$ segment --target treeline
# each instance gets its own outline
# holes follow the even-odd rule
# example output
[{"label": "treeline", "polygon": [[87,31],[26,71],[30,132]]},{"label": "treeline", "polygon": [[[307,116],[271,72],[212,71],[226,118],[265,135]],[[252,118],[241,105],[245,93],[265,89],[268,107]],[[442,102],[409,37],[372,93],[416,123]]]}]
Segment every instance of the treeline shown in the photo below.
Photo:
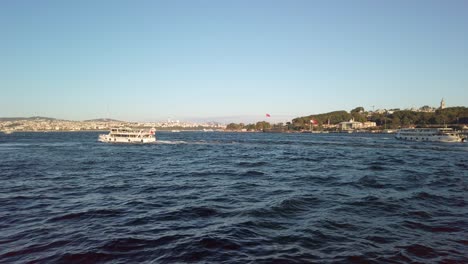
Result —
[{"label": "treeline", "polygon": [[228,130],[241,131],[239,130],[254,131],[262,131],[269,130],[273,128],[281,127],[284,125],[281,123],[272,125],[268,122],[264,121],[261,121],[254,124],[247,124],[241,123],[235,124],[237,123],[231,123],[227,125],[226,129]]},{"label": "treeline", "polygon": [[296,118],[292,120],[292,125],[293,129],[297,130],[308,129],[310,126],[310,120],[315,120],[318,122],[318,126],[321,127],[326,124],[334,125],[353,119],[357,122],[361,122],[372,121],[368,119],[369,113],[365,111],[364,107],[357,107],[349,112],[343,110],[320,114],[301,117]]},{"label": "treeline", "polygon": [[228,130],[234,130],[238,131],[242,130],[251,131],[281,131],[292,130],[296,131],[305,130],[309,130],[311,125],[310,120],[316,120],[319,128],[323,128],[330,124],[330,129],[334,125],[353,119],[357,122],[364,122],[368,121],[375,122],[379,128],[390,128],[394,129],[404,127],[416,126],[419,127],[442,126],[443,125],[460,126],[468,123],[468,107],[453,107],[437,110],[434,112],[419,112],[407,110],[391,110],[381,113],[371,112],[365,111],[364,107],[357,107],[348,112],[343,110],[320,114],[294,118],[291,122],[274,124],[263,121],[246,125],[242,123],[238,124],[232,123],[226,126]]},{"label": "treeline", "polygon": [[387,115],[383,114],[379,116],[374,116],[372,117],[378,125],[385,125],[386,124],[392,128],[406,127],[411,126],[416,126],[423,127],[427,126],[454,125],[459,125],[468,124],[468,108],[464,107],[452,107],[450,108],[440,109],[433,112],[415,112],[406,110],[400,111],[395,111],[392,115]]}]

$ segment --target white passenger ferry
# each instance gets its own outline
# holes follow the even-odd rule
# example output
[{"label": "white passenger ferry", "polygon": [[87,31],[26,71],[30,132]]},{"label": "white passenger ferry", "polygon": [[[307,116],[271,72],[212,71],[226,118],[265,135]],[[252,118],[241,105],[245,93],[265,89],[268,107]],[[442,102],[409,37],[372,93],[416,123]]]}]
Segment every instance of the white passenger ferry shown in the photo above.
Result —
[{"label": "white passenger ferry", "polygon": [[103,134],[99,135],[98,141],[102,142],[117,143],[150,143],[156,141],[155,130],[154,128],[147,130],[136,130],[129,128],[112,128],[109,134]]},{"label": "white passenger ferry", "polygon": [[450,128],[407,128],[405,129],[399,129],[395,137],[398,138],[396,139],[415,141],[442,142],[464,142],[465,140],[459,133]]}]

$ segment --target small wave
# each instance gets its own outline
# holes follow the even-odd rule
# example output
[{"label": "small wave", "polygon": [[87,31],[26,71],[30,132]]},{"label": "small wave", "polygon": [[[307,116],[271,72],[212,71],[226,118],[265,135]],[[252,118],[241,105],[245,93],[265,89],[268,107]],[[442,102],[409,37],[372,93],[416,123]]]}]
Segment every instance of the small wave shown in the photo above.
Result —
[{"label": "small wave", "polygon": [[99,164],[98,161],[94,160],[86,160],[80,163],[83,165],[92,165]]},{"label": "small wave", "polygon": [[93,218],[111,217],[120,215],[124,212],[120,210],[102,209],[100,210],[90,210],[85,212],[71,213],[52,218],[48,221],[53,221],[51,222],[57,221],[68,220],[79,219],[77,220]]},{"label": "small wave", "polygon": [[402,205],[398,202],[376,197],[376,196],[369,195],[357,201],[350,202],[346,203],[348,205],[341,208],[341,210],[346,211],[350,211],[355,212],[361,214],[371,214],[375,215],[392,214],[399,214],[402,207]]},{"label": "small wave", "polygon": [[308,210],[310,208],[319,206],[321,204],[321,200],[318,198],[314,196],[298,196],[296,197],[295,197],[283,200],[278,206],[274,207],[273,208],[274,211],[277,211],[281,213],[287,213],[285,214],[297,212],[304,211]]},{"label": "small wave", "polygon": [[298,197],[293,197],[282,200],[280,203],[270,207],[271,208],[258,208],[247,210],[242,213],[243,214],[255,217],[264,217],[268,218],[273,217],[277,217],[279,216],[288,218],[308,211],[315,207],[317,207],[321,204],[321,200],[316,197],[312,196],[296,196]]},{"label": "small wave", "polygon": [[439,256],[439,255],[433,248],[426,246],[418,244],[411,244],[413,245],[405,246],[399,246],[396,248],[401,248],[405,249],[405,251],[411,255],[422,258],[429,259],[435,258]]},{"label": "small wave", "polygon": [[407,220],[403,222],[403,226],[407,227],[411,229],[417,229],[422,230],[433,233],[437,233],[441,232],[446,233],[458,232],[462,230],[461,229],[456,227],[457,223],[452,223],[445,225],[427,225],[417,222],[409,221]]},{"label": "small wave", "polygon": [[329,157],[320,157],[322,156],[314,157],[309,157],[297,156],[295,157],[288,157],[287,160],[293,162],[301,161],[310,162],[321,162],[328,158]]},{"label": "small wave", "polygon": [[431,216],[428,212],[422,211],[410,211],[406,214],[409,216],[411,216],[419,218],[427,219],[431,218]]},{"label": "small wave", "polygon": [[64,254],[58,258],[57,262],[60,263],[95,263],[109,261],[114,259],[118,256],[113,255],[115,254],[110,254],[98,252],[85,252],[81,253],[68,253]]},{"label": "small wave", "polygon": [[114,239],[105,244],[99,249],[109,252],[128,252],[138,250],[145,248],[152,248],[169,244],[173,243],[177,241],[186,237],[182,235],[169,235],[167,236],[163,236],[156,239],[151,239],[131,238],[133,237]]},{"label": "small wave", "polygon": [[465,187],[463,188],[468,188],[468,186],[463,178],[453,174],[452,172],[448,171],[441,171],[437,173],[441,176],[436,179],[430,182],[429,185],[432,186],[439,188],[442,186],[456,188],[460,186]]},{"label": "small wave", "polygon": [[288,215],[290,216],[294,214],[307,211],[307,203],[298,199],[287,199],[282,201],[279,205],[272,207],[273,216],[276,212],[277,213],[281,215]]},{"label": "small wave", "polygon": [[261,220],[263,221],[250,221],[244,222],[240,225],[246,228],[258,230],[258,229],[277,230],[287,230],[288,228],[286,223],[284,223],[277,221]]},{"label": "small wave", "polygon": [[454,241],[462,245],[468,246],[468,240],[462,240],[464,239],[460,240],[456,240]]},{"label": "small wave", "polygon": [[243,176],[260,176],[265,175],[265,173],[260,171],[253,170],[250,170],[246,171],[246,172],[241,175]]},{"label": "small wave", "polygon": [[374,243],[381,244],[387,244],[392,243],[399,240],[400,239],[396,237],[386,236],[386,237],[374,235],[372,236],[367,236],[366,239]]},{"label": "small wave", "polygon": [[366,163],[367,167],[360,169],[362,170],[379,171],[389,170],[390,169],[386,166],[387,164],[388,163],[380,162],[372,162],[367,164]]},{"label": "small wave", "polygon": [[366,168],[372,171],[382,171],[387,170],[387,168],[383,166],[375,165],[371,165]]},{"label": "small wave", "polygon": [[260,162],[240,162],[239,161],[238,166],[243,167],[249,167],[247,168],[254,167],[259,167],[263,166],[268,165],[268,163],[263,161],[258,161]]},{"label": "small wave", "polygon": [[184,219],[205,218],[216,216],[220,214],[216,209],[207,207],[187,207],[182,209],[174,211],[164,213],[156,217],[160,220],[163,221],[167,221]]},{"label": "small wave", "polygon": [[[369,257],[362,255],[352,255],[350,256],[346,256],[344,260],[349,263],[369,263]],[[341,259],[341,257],[335,257],[335,260]]]},{"label": "small wave", "polygon": [[133,218],[126,222],[125,225],[127,226],[131,226],[135,227],[136,226],[145,225],[153,222],[154,219],[151,217],[142,217],[138,218]]},{"label": "small wave", "polygon": [[340,222],[333,220],[327,219],[329,220],[324,220],[320,222],[321,226],[329,230],[348,230],[352,231],[357,229],[358,228],[354,225],[350,223],[344,222]]},{"label": "small wave", "polygon": [[464,207],[466,206],[466,202],[464,198],[464,196],[455,196],[447,197],[439,195],[437,195],[426,192],[422,191],[424,192],[419,192],[414,194],[414,195],[409,198],[407,198],[407,200],[412,201],[419,201],[417,200],[431,202],[435,205],[436,204],[440,205],[441,204],[447,205],[455,207]]},{"label": "small wave", "polygon": [[171,251],[176,252],[170,255],[160,257],[158,261],[166,263],[207,262],[220,262],[220,255],[228,256],[232,253],[238,253],[241,248],[241,245],[232,239],[209,235],[201,235],[203,236],[193,238],[189,241],[184,241],[176,244],[171,249]]},{"label": "small wave", "polygon": [[386,186],[382,184],[377,181],[376,177],[366,176],[362,177],[358,180],[358,181],[353,184],[356,186],[362,188],[362,187],[367,188],[367,187],[374,188],[385,188]]},{"label": "small wave", "polygon": [[44,244],[37,244],[25,247],[25,248],[17,250],[6,252],[5,254],[1,255],[0,254],[0,259],[9,257],[13,257],[27,255],[32,253],[41,252],[52,248],[59,247],[63,246],[69,243],[69,241],[62,240],[60,241],[55,241],[50,243]]},{"label": "small wave", "polygon": [[234,242],[227,239],[223,239],[211,237],[206,237],[199,240],[199,243],[202,247],[210,249],[232,250],[237,250],[241,248],[242,247],[238,244]]},{"label": "small wave", "polygon": [[[57,197],[53,196],[39,194],[37,195],[16,195],[15,193],[11,193],[13,194],[0,195],[0,204],[12,204],[10,205],[18,204],[22,204],[26,206],[34,205],[35,204],[45,202],[53,202],[62,199]],[[24,191],[27,192],[31,192],[31,189],[25,189],[27,188],[22,189],[18,188],[19,189],[15,189],[11,190],[14,192],[16,191],[20,192]]]}]

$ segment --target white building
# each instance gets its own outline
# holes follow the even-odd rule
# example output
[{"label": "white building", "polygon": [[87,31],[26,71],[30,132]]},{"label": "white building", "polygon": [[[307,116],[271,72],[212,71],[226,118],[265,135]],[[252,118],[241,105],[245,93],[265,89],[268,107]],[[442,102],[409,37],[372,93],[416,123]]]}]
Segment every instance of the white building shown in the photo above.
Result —
[{"label": "white building", "polygon": [[363,123],[359,122],[355,122],[354,119],[349,120],[351,121],[345,122],[340,122],[338,126],[340,130],[351,130],[363,128]]},{"label": "white building", "polygon": [[376,124],[376,122],[366,121],[368,122],[364,122],[362,125],[362,128],[369,128],[378,126]]}]

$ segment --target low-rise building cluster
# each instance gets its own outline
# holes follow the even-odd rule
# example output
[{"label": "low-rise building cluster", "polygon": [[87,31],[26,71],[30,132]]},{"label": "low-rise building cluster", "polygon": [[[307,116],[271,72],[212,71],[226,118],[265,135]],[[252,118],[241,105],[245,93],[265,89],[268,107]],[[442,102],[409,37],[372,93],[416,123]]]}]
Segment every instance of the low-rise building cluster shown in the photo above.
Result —
[{"label": "low-rise building cluster", "polygon": [[128,122],[111,120],[113,121],[76,121],[41,118],[28,118],[26,119],[12,119],[4,121],[0,121],[0,131],[8,132],[29,131],[81,131],[104,130],[108,130],[113,127],[140,127],[169,128],[195,129],[196,128],[210,128],[225,129],[224,125],[217,123],[207,122],[207,123],[175,122]]}]

